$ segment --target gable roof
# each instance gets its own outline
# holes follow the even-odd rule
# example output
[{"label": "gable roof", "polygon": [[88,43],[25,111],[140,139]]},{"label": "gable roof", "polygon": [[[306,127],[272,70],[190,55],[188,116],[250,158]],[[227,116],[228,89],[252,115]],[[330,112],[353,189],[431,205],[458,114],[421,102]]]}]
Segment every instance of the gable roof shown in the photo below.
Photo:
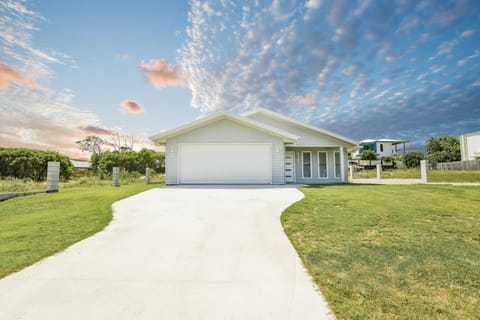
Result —
[{"label": "gable roof", "polygon": [[244,117],[249,117],[258,113],[262,113],[268,116],[282,120],[286,122],[289,122],[302,127],[307,128],[314,131],[331,137],[344,142],[353,146],[357,146],[358,142],[348,138],[341,135],[336,134],[327,130],[319,128],[309,124],[304,123],[276,112],[263,108],[257,108],[241,115]]},{"label": "gable roof", "polygon": [[174,137],[209,124],[222,119],[227,119],[266,133],[283,138],[284,142],[288,142],[292,143],[301,138],[293,134],[273,127],[244,117],[237,116],[231,113],[224,111],[222,111],[186,124],[150,137],[149,139],[159,144],[166,143],[167,139]]}]

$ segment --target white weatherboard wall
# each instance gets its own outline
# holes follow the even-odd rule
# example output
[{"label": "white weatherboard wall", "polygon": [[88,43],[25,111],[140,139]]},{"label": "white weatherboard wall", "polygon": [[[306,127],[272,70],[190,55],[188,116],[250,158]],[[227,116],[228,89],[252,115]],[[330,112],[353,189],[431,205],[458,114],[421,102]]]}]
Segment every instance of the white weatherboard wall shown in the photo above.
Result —
[{"label": "white weatherboard wall", "polygon": [[[174,137],[167,140],[166,147],[166,184],[177,184],[181,182],[180,168],[181,162],[181,154],[182,145],[193,144],[207,144],[212,145],[216,144],[220,147],[221,144],[231,144],[232,148],[235,144],[239,147],[238,152],[242,152],[242,150],[247,144],[264,145],[269,145],[271,152],[271,183],[276,184],[284,184],[284,146],[282,138],[267,133],[247,126],[228,119],[221,119],[217,121]],[[202,153],[198,153],[195,157],[198,161],[200,166],[202,162],[206,162],[211,155],[207,155],[201,160]],[[233,179],[238,173],[232,173]],[[228,161],[228,155],[225,155],[225,160]],[[245,181],[244,183],[259,183]],[[252,172],[258,169],[252,168]],[[197,161],[194,159],[186,161]],[[230,183],[227,181],[219,183]],[[209,169],[209,164],[205,169]],[[193,157],[190,153],[189,158]],[[244,170],[243,167],[238,170]]]},{"label": "white weatherboard wall", "polygon": [[[377,147],[377,152],[376,152],[379,157],[390,157],[392,154],[393,147],[391,142],[377,142],[376,145],[377,143],[376,149]],[[383,145],[383,152],[381,149],[381,145]]]},{"label": "white weatherboard wall", "polygon": [[480,132],[475,132],[473,133],[464,134],[460,136],[461,158],[462,161],[480,159]]}]

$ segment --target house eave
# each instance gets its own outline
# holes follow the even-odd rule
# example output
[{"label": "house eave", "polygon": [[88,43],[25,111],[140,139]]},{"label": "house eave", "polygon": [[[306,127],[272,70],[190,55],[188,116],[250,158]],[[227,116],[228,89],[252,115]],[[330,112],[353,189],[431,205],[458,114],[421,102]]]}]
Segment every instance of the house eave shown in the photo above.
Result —
[{"label": "house eave", "polygon": [[270,110],[263,108],[256,108],[241,115],[244,117],[248,117],[255,114],[260,113],[264,113],[268,115],[284,121],[290,122],[298,126],[304,127],[314,131],[331,137],[341,141],[346,142],[346,145],[350,148],[358,147],[358,142],[343,136],[334,133],[327,130],[316,127],[312,125],[301,122],[295,119],[291,118]]},{"label": "house eave", "polygon": [[222,111],[186,124],[150,137],[148,138],[157,144],[164,145],[168,139],[185,133],[209,124],[210,123],[223,119],[227,119],[247,126],[257,130],[262,131],[275,136],[281,137],[285,143],[293,143],[300,139],[300,137],[290,133],[247,118],[240,117],[224,111]]}]

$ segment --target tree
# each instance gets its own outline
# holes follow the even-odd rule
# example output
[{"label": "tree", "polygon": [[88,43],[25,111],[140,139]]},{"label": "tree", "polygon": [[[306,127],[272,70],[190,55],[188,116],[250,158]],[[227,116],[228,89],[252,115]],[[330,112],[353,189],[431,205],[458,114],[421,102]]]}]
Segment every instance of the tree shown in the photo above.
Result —
[{"label": "tree", "polygon": [[439,162],[446,162],[457,161],[461,160],[460,144],[459,140],[455,137],[451,136],[443,136],[436,138],[431,138],[427,142],[426,149],[430,163],[435,164]]},{"label": "tree", "polygon": [[87,137],[81,140],[75,142],[78,144],[81,151],[88,152],[92,154],[98,154],[102,153],[102,147],[107,143],[104,140],[96,136],[87,136]]},{"label": "tree", "polygon": [[164,154],[161,154],[153,150],[144,148],[137,153],[137,157],[141,170],[145,170],[146,166],[150,168],[156,172],[162,172],[163,170],[164,158]]},{"label": "tree", "polygon": [[108,144],[113,147],[114,151],[120,152],[132,151],[134,147],[135,142],[133,136],[125,135],[120,133],[120,132],[116,132],[108,139]]},{"label": "tree", "polygon": [[366,150],[362,152],[361,156],[361,160],[377,160],[377,156],[375,152],[371,150]]},{"label": "tree", "polygon": [[425,159],[423,158],[425,158],[423,153],[416,151],[411,151],[413,152],[408,152],[408,153],[404,155],[403,160],[404,163],[407,168],[414,168],[420,166],[420,161]]}]

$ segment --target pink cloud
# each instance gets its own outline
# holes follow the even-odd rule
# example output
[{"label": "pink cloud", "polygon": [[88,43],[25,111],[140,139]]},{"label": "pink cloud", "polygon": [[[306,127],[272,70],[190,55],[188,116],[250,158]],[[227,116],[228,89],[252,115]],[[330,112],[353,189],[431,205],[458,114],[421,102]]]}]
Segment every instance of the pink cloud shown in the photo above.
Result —
[{"label": "pink cloud", "polygon": [[7,89],[12,81],[20,83],[30,88],[36,88],[37,84],[31,79],[23,75],[14,68],[4,63],[0,62],[0,89]]},{"label": "pink cloud", "polygon": [[87,134],[98,135],[110,135],[114,134],[114,131],[104,128],[96,126],[89,125],[87,126],[82,126],[77,128],[81,130],[81,131]]},{"label": "pink cloud", "polygon": [[295,96],[288,97],[287,104],[297,104],[310,105],[315,103],[315,97],[311,95],[302,96],[298,96],[299,95]]},{"label": "pink cloud", "polygon": [[140,113],[144,112],[144,108],[139,104],[137,102],[130,100],[125,100],[121,102],[120,106],[125,110],[131,113]]},{"label": "pink cloud", "polygon": [[147,62],[142,61],[139,67],[143,74],[146,78],[155,88],[159,89],[170,86],[184,86],[184,80],[180,70],[175,66],[172,65],[165,60],[151,60]]}]

